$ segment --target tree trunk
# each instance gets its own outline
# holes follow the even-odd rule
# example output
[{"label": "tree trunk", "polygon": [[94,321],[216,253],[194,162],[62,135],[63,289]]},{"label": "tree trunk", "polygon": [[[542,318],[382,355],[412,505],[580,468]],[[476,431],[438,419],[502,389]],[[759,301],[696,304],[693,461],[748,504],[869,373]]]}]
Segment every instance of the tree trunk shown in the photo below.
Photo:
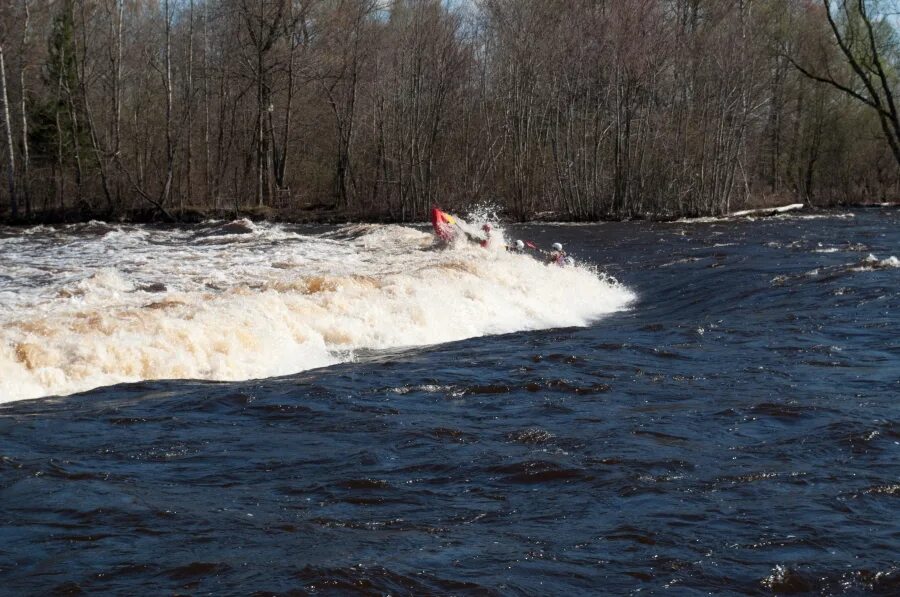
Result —
[{"label": "tree trunk", "polygon": [[192,206],[193,200],[193,110],[194,105],[193,96],[193,68],[194,20],[194,0],[190,0],[189,7],[189,29],[188,54],[186,107],[187,111],[187,129],[186,162],[187,196],[188,204]]},{"label": "tree trunk", "polygon": [[[121,101],[122,73],[123,39],[122,35],[124,15],[124,0],[116,0],[115,45],[115,60],[113,84],[114,88],[113,99],[113,141],[114,145],[113,150],[114,159],[118,159],[121,153]],[[115,181],[116,187],[115,197],[117,205],[121,209],[121,177],[117,176]]]},{"label": "tree trunk", "polygon": [[2,102],[3,120],[6,129],[8,178],[8,187],[10,198],[12,216],[14,219],[18,217],[18,201],[16,185],[16,178],[15,159],[13,137],[14,133],[11,127],[11,123],[7,90],[7,83],[5,67],[3,46],[0,44],[0,102]]},{"label": "tree trunk", "polygon": [[113,203],[107,175],[106,158],[105,153],[100,146],[100,140],[96,128],[87,87],[87,75],[86,70],[88,46],[87,33],[87,18],[85,12],[85,4],[81,3],[82,29],[82,47],[81,67],[79,73],[79,86],[84,113],[92,148],[100,174],[103,189],[107,204],[107,212],[112,213]]},{"label": "tree trunk", "polygon": [[22,39],[21,57],[19,63],[20,99],[21,131],[22,159],[22,192],[26,217],[31,217],[33,209],[30,190],[30,174],[29,170],[30,162],[29,156],[28,127],[27,109],[26,102],[27,97],[25,81],[27,48],[29,36],[30,14],[27,0],[22,0],[24,17]]},{"label": "tree trunk", "polygon": [[[208,5],[208,1],[203,2],[204,41],[203,67],[204,119],[204,203],[208,204],[211,189],[210,148],[210,112],[209,105],[210,101],[209,88],[209,37],[208,26],[209,20]],[[218,208],[218,203],[216,200],[216,208]]]},{"label": "tree trunk", "polygon": [[164,83],[166,98],[166,115],[165,130],[166,152],[166,173],[163,186],[158,203],[164,207],[170,195],[174,170],[174,159],[175,155],[172,131],[172,112],[173,108],[171,56],[171,20],[169,6],[169,0],[165,0],[164,4],[165,14],[165,47],[164,54],[165,64]]}]

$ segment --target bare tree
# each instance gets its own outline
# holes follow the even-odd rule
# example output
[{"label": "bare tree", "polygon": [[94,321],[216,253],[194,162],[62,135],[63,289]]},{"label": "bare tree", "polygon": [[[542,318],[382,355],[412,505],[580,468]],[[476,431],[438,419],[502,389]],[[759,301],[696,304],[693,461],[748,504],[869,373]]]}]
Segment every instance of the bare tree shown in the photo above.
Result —
[{"label": "bare tree", "polygon": [[10,115],[4,54],[3,44],[0,41],[0,103],[2,103],[3,119],[6,134],[7,148],[8,186],[11,203],[11,212],[14,219],[18,217],[18,200],[16,184],[16,175],[14,145],[13,140],[14,133],[12,127]]},{"label": "bare tree", "polygon": [[[187,198],[189,204],[193,204],[193,146],[194,84],[193,79],[194,57],[194,0],[190,0],[188,20],[189,24],[187,60],[188,60],[185,95],[187,116],[186,166]],[[181,204],[183,210],[183,200]]]},{"label": "bare tree", "polygon": [[164,0],[164,29],[165,33],[163,82],[165,93],[165,155],[166,159],[165,180],[158,202],[160,206],[165,206],[170,196],[174,174],[176,149],[173,134],[173,91],[172,78],[171,47],[172,14],[170,10],[170,0]]},{"label": "bare tree", "polygon": [[[789,55],[790,60],[799,71],[809,78],[829,85],[867,106],[876,114],[883,133],[898,164],[900,164],[900,119],[894,95],[894,82],[888,72],[890,68],[885,65],[884,52],[885,37],[894,35],[893,27],[881,21],[876,21],[866,0],[840,0],[836,2],[821,0],[825,15],[835,41],[852,73],[849,77],[842,77],[829,71],[822,73],[814,72]],[[836,18],[842,19],[840,25]]]},{"label": "bare tree", "polygon": [[270,113],[274,108],[272,101],[272,91],[269,79],[272,66],[268,57],[285,32],[284,23],[289,4],[284,0],[269,1],[263,0],[240,0],[239,9],[252,54],[244,57],[251,70],[256,89],[255,161],[256,171],[256,206],[263,206],[266,199],[272,197],[272,184],[270,163],[272,146],[272,139],[268,126]]},{"label": "bare tree", "polygon": [[32,205],[30,189],[30,163],[28,133],[29,135],[26,83],[26,75],[30,25],[30,13],[28,0],[22,0],[21,4],[23,16],[21,45],[19,62],[20,112],[21,126],[22,170],[21,185],[26,217],[32,217]]}]

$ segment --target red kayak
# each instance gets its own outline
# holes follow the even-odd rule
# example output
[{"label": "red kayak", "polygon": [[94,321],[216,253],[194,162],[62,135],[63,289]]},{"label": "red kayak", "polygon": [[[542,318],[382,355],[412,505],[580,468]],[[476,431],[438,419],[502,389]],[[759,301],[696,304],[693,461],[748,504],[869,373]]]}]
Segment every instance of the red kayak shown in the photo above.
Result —
[{"label": "red kayak", "polygon": [[483,247],[486,246],[491,232],[491,224],[484,224],[480,230],[473,227],[468,224],[461,218],[454,216],[434,207],[431,212],[431,219],[433,228],[436,235],[443,241],[448,243],[454,240],[461,235],[471,242],[478,243]]},{"label": "red kayak", "polygon": [[446,213],[435,207],[431,211],[431,218],[432,224],[435,234],[445,242],[450,242],[458,235],[457,220],[451,215]]}]

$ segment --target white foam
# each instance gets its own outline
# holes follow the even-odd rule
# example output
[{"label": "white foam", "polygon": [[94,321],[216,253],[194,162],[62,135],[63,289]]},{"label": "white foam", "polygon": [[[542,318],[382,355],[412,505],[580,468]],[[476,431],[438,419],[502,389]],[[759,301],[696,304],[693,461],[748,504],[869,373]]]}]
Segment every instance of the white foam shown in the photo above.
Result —
[{"label": "white foam", "polygon": [[894,256],[889,257],[884,259],[880,259],[873,254],[869,254],[858,267],[854,268],[855,271],[869,271],[879,269],[885,269],[900,268],[900,259]]},{"label": "white foam", "polygon": [[736,211],[720,216],[683,217],[669,222],[676,224],[695,224],[728,222],[738,220],[751,222],[761,219],[796,220],[837,219],[849,219],[856,216],[852,213],[830,213],[808,214],[801,213],[805,208],[804,204],[791,204],[783,206]]},{"label": "white foam", "polygon": [[441,251],[432,246],[432,234],[402,226],[355,226],[327,235],[304,235],[301,229],[241,222],[226,228],[206,227],[203,232],[115,226],[86,235],[78,226],[0,239],[0,401],[70,393],[119,382],[173,378],[236,380],[282,375],[353,359],[354,351],[433,344],[513,331],[589,324],[605,314],[624,308],[633,297],[632,292],[589,268],[548,266],[525,256],[465,244]]},{"label": "white foam", "polygon": [[804,209],[804,204],[800,203],[796,203],[787,205],[774,207],[753,209],[731,212],[728,216],[741,217],[751,215],[764,215],[776,213],[783,213],[800,210]]}]

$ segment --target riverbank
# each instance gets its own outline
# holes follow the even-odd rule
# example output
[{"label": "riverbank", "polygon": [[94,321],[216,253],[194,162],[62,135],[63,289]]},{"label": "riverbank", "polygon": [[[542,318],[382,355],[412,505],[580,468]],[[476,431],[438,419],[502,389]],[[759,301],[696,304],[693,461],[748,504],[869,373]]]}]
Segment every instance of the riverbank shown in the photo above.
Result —
[{"label": "riverbank", "polygon": [[[48,210],[28,217],[13,218],[8,214],[0,215],[0,225],[13,226],[56,225],[80,223],[97,220],[109,222],[140,224],[195,224],[206,221],[247,219],[256,222],[288,223],[317,225],[338,225],[348,223],[405,223],[426,221],[426,216],[411,218],[397,217],[388,212],[377,212],[358,209],[344,209],[319,205],[302,208],[249,207],[237,209],[221,209],[197,206],[188,206],[181,209],[173,209],[163,212],[154,208],[146,208],[113,212],[73,208]],[[711,218],[765,217],[778,215],[787,211],[808,210],[893,207],[900,206],[897,202],[852,202],[813,206],[802,203],[779,204],[762,202],[725,214],[672,213],[666,214],[633,214],[626,217],[604,216],[593,219],[578,218],[564,212],[556,211],[535,212],[530,218],[519,222],[548,222],[587,223],[597,221],[657,221],[661,222]],[[459,213],[465,213],[465,209],[458,209]],[[503,209],[497,209],[498,213],[503,214]]]}]

